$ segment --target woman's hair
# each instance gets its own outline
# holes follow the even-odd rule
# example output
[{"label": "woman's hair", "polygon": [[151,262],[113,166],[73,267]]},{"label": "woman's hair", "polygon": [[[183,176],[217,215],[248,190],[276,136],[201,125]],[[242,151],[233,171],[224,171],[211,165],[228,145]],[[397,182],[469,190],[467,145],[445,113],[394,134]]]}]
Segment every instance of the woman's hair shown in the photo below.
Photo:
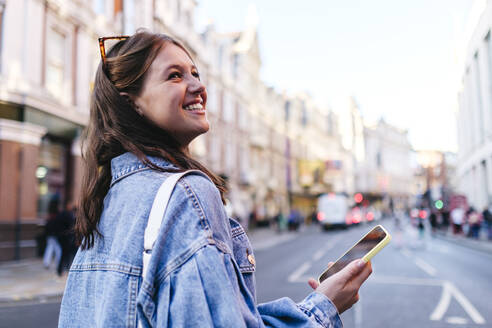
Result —
[{"label": "woman's hair", "polygon": [[[171,44],[179,46],[191,57],[183,45],[167,35],[144,32],[138,32],[129,38],[115,44],[107,54],[106,65],[100,64],[97,70],[90,107],[90,119],[82,139],[83,158],[85,162],[81,194],[76,220],[75,230],[77,242],[85,249],[93,247],[96,236],[103,237],[97,228],[103,208],[103,201],[109,189],[111,180],[111,159],[126,152],[131,152],[152,169],[159,171],[183,171],[189,169],[198,169],[207,174],[219,190],[224,203],[225,186],[223,181],[186,153],[173,136],[138,114],[130,100],[119,93],[126,93],[137,96],[142,90],[146,73],[162,47]],[[179,170],[165,169],[151,162],[146,156],[156,156],[167,160],[179,168]]]}]

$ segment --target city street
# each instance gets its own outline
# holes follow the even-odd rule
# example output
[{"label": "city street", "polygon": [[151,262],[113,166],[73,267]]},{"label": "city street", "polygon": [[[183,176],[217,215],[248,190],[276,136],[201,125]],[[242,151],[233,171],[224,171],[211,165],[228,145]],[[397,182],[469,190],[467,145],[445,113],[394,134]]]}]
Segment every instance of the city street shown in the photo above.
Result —
[{"label": "city street", "polygon": [[[345,327],[456,327],[492,327],[492,318],[490,300],[492,296],[492,261],[492,256],[486,253],[465,248],[442,240],[426,238],[425,243],[418,240],[418,235],[407,225],[405,233],[397,233],[391,221],[386,220],[381,223],[393,234],[393,241],[373,259],[373,273],[360,290],[360,300],[354,307],[343,314],[342,318]],[[284,296],[288,296],[299,302],[311,290],[306,281],[310,277],[317,277],[327,263],[335,259],[370,229],[367,225],[348,230],[323,233],[314,227],[308,229],[297,238],[286,243],[256,253],[257,263],[257,279],[258,301],[263,302]]]},{"label": "city street", "polygon": [[[443,240],[431,238],[428,234],[422,242],[412,227],[407,225],[402,233],[397,231],[390,219],[381,222],[393,234],[393,240],[373,261],[373,273],[361,289],[359,303],[342,315],[344,326],[349,327],[492,327],[492,315],[490,311],[490,300],[492,296],[492,273],[492,254],[469,249]],[[305,228],[294,238],[282,238],[280,243],[261,247],[256,251],[257,269],[257,285],[258,303],[285,296],[299,301],[311,291],[306,281],[310,277],[317,277],[329,261],[334,260],[364,234],[370,228],[366,224],[351,229],[322,232],[317,225]],[[57,317],[59,309],[59,300],[46,300],[42,303],[21,303],[0,306],[0,327],[56,327]]]}]

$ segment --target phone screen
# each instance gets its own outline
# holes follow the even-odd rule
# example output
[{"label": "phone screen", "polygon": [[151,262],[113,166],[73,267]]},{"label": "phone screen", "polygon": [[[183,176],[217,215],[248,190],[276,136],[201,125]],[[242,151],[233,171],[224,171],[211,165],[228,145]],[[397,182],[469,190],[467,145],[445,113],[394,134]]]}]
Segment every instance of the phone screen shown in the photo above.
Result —
[{"label": "phone screen", "polygon": [[320,282],[332,275],[343,269],[347,265],[354,260],[359,259],[363,257],[372,249],[382,241],[386,236],[385,231],[378,226],[376,226],[356,244],[348,251],[326,271],[319,278]]}]

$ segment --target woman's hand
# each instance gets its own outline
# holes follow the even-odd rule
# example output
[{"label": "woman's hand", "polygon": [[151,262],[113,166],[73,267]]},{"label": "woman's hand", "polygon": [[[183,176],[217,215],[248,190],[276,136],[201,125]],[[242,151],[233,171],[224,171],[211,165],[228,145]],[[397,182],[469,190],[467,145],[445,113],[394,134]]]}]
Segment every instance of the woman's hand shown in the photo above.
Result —
[{"label": "woman's hand", "polygon": [[[328,297],[334,304],[340,314],[348,309],[359,300],[359,296],[358,292],[361,285],[369,276],[372,272],[371,262],[366,263],[362,260],[355,260],[348,265],[342,270],[325,280],[320,284],[315,280],[311,278],[308,282],[312,288]],[[331,265],[332,261],[328,264]]]}]

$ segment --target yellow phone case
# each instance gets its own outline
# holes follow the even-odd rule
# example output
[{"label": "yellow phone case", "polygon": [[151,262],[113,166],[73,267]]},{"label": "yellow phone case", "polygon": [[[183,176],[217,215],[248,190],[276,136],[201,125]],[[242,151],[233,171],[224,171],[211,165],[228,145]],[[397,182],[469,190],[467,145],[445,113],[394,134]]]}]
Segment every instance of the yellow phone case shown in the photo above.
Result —
[{"label": "yellow phone case", "polygon": [[[386,235],[384,239],[381,241],[365,255],[362,258],[363,261],[368,262],[382,249],[391,241],[391,236],[385,228],[381,225],[378,225],[374,227],[367,233],[361,238],[338,259],[333,263],[335,263],[345,256],[352,248],[360,242],[374,229],[378,227],[384,231]],[[330,265],[318,278],[318,282],[320,282],[320,279],[323,275],[331,266]]]},{"label": "yellow phone case", "polygon": [[[362,258],[366,263],[368,262],[382,249],[391,241],[391,236],[387,231],[382,225],[379,225],[375,226],[380,228],[386,233],[386,237],[380,242],[372,249]],[[365,237],[365,236],[359,240],[359,242]]]}]

